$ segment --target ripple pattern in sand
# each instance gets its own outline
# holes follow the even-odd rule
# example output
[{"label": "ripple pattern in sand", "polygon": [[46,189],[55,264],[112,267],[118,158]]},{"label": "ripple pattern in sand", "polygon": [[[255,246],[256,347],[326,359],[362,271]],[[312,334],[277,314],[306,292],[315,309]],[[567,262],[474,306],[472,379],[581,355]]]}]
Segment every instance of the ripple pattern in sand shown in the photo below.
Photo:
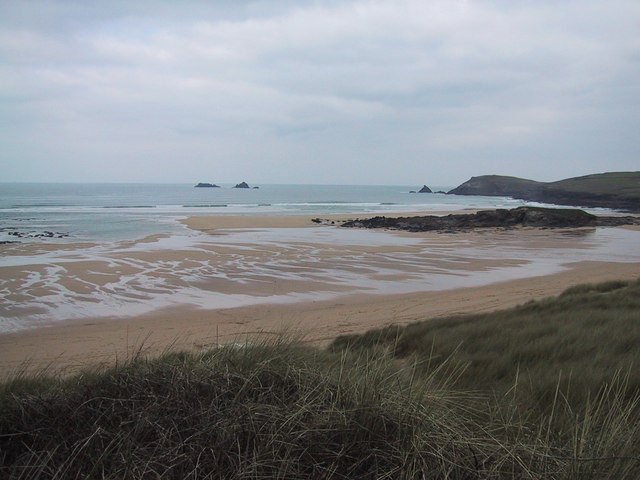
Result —
[{"label": "ripple pattern in sand", "polygon": [[406,234],[325,227],[228,230],[212,235],[191,232],[179,235],[151,237],[139,242],[67,246],[63,249],[22,246],[5,247],[0,258],[0,331],[11,331],[67,319],[136,315],[171,306],[186,305],[201,308],[227,308],[249,304],[319,300],[355,293],[404,293],[480,285],[500,280],[553,273],[568,263],[588,260],[640,262],[640,232],[617,229],[601,229],[581,233],[554,231],[511,231],[458,235],[436,234]]}]

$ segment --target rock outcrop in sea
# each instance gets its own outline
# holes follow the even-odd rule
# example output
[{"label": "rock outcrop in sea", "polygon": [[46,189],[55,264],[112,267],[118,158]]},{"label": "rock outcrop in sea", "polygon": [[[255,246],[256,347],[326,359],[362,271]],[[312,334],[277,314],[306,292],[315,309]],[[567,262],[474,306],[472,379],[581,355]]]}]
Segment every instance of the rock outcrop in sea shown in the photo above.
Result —
[{"label": "rock outcrop in sea", "polygon": [[417,192],[420,193],[433,193],[431,189],[425,185],[423,185],[423,187]]},{"label": "rock outcrop in sea", "polygon": [[202,182],[197,184],[193,187],[198,188],[220,188],[220,186],[215,184],[209,183],[202,183]]},{"label": "rock outcrop in sea", "polygon": [[233,188],[249,189],[250,187],[246,182],[242,182],[240,183],[235,185]]},{"label": "rock outcrop in sea", "polygon": [[385,228],[415,232],[434,231],[449,232],[453,233],[483,228],[507,228],[526,227],[549,228],[570,228],[604,226],[640,225],[640,217],[627,216],[623,217],[612,217],[596,216],[578,209],[561,209],[534,207],[519,207],[510,210],[502,209],[483,211],[473,214],[453,214],[445,216],[424,216],[389,218],[382,216],[378,216],[368,219],[358,219],[343,223],[341,227],[370,228]]},{"label": "rock outcrop in sea", "polygon": [[[14,230],[10,230],[6,232],[6,234],[13,237],[23,239],[55,239],[59,239],[71,237],[69,233],[48,231],[47,230],[40,232],[29,232]],[[13,243],[15,242],[7,242],[6,241],[2,243]]]}]

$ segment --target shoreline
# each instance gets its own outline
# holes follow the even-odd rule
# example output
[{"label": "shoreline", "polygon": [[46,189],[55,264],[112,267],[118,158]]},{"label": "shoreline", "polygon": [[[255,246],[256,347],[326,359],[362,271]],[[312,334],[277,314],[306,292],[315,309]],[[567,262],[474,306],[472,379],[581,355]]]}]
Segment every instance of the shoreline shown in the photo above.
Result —
[{"label": "shoreline", "polygon": [[262,335],[286,334],[301,335],[306,343],[323,346],[339,335],[357,333],[395,323],[400,324],[461,314],[488,312],[515,306],[526,302],[560,294],[565,289],[578,284],[617,280],[633,280],[640,277],[640,263],[583,262],[571,265],[569,270],[549,275],[517,279],[480,286],[449,290],[389,295],[356,295],[332,300],[286,304],[265,304],[225,309],[201,310],[180,307],[164,309],[153,313],[127,318],[102,317],[62,322],[50,326],[0,335],[0,378],[6,378],[17,372],[45,370],[61,373],[75,372],[83,368],[108,365],[140,355],[156,355],[169,350],[201,350]]},{"label": "shoreline", "polygon": [[[65,273],[58,281],[66,290],[78,289],[78,299],[92,294],[86,283],[141,281],[141,291],[149,290],[148,300],[138,301],[147,311],[135,313],[135,309],[118,316],[96,315],[99,310],[87,303],[77,318],[65,318],[47,325],[0,335],[0,379],[23,368],[29,370],[75,371],[86,366],[113,363],[139,354],[154,355],[171,348],[198,350],[259,335],[270,335],[285,331],[303,335],[308,343],[323,346],[338,335],[361,332],[393,323],[405,323],[457,314],[493,311],[559,293],[572,285],[612,280],[631,280],[640,277],[640,255],[610,259],[606,252],[594,261],[588,253],[602,250],[602,244],[621,234],[593,240],[592,230],[553,231],[532,229],[458,233],[454,234],[363,231],[314,224],[310,215],[264,216],[193,216],[180,221],[187,231],[198,233],[189,249],[162,236],[147,237],[136,242],[123,242],[124,249],[99,259],[83,258],[72,264],[61,264]],[[195,281],[179,277],[187,270],[223,257],[234,260],[200,272],[197,287],[206,301],[184,302],[175,290],[162,291],[162,281],[178,287],[182,281],[193,295]],[[336,221],[371,216],[366,214],[327,214],[319,218]],[[35,270],[33,263],[24,267],[5,267],[5,275],[17,275],[22,270]],[[55,246],[34,246],[33,252],[57,253]],[[67,256],[74,249],[67,244],[58,248]],[[32,294],[46,296],[46,288],[42,286]],[[217,270],[235,278],[215,278]],[[249,268],[238,267],[237,261],[249,262]],[[441,284],[420,283],[432,278]],[[557,256],[567,253],[574,255],[558,260]],[[150,265],[161,265],[155,270],[148,270]],[[159,281],[152,289],[149,280]],[[165,271],[170,263],[174,273]]]}]

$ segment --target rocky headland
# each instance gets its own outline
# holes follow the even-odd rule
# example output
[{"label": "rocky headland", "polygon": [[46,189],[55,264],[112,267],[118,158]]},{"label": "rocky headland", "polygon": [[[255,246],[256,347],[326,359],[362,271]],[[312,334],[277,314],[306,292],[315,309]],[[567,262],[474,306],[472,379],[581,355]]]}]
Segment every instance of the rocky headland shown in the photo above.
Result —
[{"label": "rocky headland", "polygon": [[454,233],[486,228],[503,228],[507,229],[519,227],[554,228],[569,228],[607,226],[640,225],[640,217],[630,216],[596,216],[578,209],[562,209],[531,207],[519,207],[510,210],[502,209],[483,211],[473,214],[452,214],[445,216],[427,216],[399,217],[395,218],[380,216],[367,219],[358,219],[344,222],[341,227],[364,228],[382,228],[415,232],[434,231]]},{"label": "rocky headland", "polygon": [[509,176],[489,175],[474,177],[447,193],[459,195],[507,196],[514,198],[552,204],[586,207],[602,207],[640,213],[640,172],[610,172],[566,179],[554,182],[541,182]]}]

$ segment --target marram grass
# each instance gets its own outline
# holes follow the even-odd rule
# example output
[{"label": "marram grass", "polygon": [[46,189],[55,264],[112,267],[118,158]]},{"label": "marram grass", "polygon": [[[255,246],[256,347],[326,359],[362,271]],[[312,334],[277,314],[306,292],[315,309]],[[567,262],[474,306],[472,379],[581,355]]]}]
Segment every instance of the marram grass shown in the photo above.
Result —
[{"label": "marram grass", "polygon": [[427,376],[419,380],[411,369],[400,369],[388,358],[370,355],[332,354],[285,343],[219,349],[202,355],[177,353],[153,360],[139,360],[106,372],[85,374],[44,384],[42,389],[32,383],[19,382],[5,385],[1,395],[0,446],[0,474],[5,478],[424,478],[473,478],[498,477],[505,471],[523,471],[523,467],[512,462],[497,441],[475,437],[482,432],[457,412],[466,400],[462,394],[441,389]]},{"label": "marram grass", "polygon": [[608,384],[614,376],[624,377],[624,391],[620,393],[632,397],[640,390],[640,362],[640,280],[631,282],[610,282],[571,288],[557,297],[529,302],[515,308],[484,314],[459,316],[419,322],[405,326],[392,326],[358,335],[340,337],[331,345],[331,350],[385,348],[396,358],[418,360],[430,369],[446,361],[465,368],[457,383],[458,388],[488,391],[501,395],[514,394],[514,380],[519,380],[515,393],[526,407],[549,413],[559,381],[563,393],[573,406],[584,407],[590,396]]},{"label": "marram grass", "polygon": [[[575,380],[588,371],[578,370],[570,355],[547,356],[556,382],[548,393],[547,376],[535,354],[511,367],[487,359],[488,344],[504,340],[489,328],[478,336],[481,320],[468,318],[424,323],[441,330],[430,338],[417,326],[390,329],[337,341],[329,351],[321,351],[284,339],[252,345],[225,347],[200,354],[170,353],[155,359],[138,358],[108,370],[88,372],[65,378],[20,376],[0,386],[0,478],[31,479],[267,479],[347,479],[474,479],[537,478],[561,479],[640,478],[637,386],[619,343],[633,333],[628,320],[617,320],[618,311],[608,324],[609,335],[621,341],[603,343],[598,357],[603,369],[587,382]],[[577,288],[557,298],[528,304],[495,317],[514,324],[498,332],[518,332],[515,316],[522,314],[530,323],[541,312],[539,333],[523,336],[511,335],[505,355],[518,350],[518,340],[565,334],[568,330],[551,320],[572,325],[579,320],[562,320],[562,311],[570,307],[617,312],[619,304],[631,315],[637,303],[626,295],[639,287],[637,283]],[[600,315],[587,318],[581,329],[588,339],[588,330],[606,321]],[[480,344],[468,350],[465,346],[476,341],[461,334],[471,329]],[[457,339],[439,334],[460,329]],[[475,360],[483,362],[483,370],[473,369]],[[574,397],[571,390],[577,383],[580,394]],[[625,328],[625,335],[615,336],[618,328]]]}]

